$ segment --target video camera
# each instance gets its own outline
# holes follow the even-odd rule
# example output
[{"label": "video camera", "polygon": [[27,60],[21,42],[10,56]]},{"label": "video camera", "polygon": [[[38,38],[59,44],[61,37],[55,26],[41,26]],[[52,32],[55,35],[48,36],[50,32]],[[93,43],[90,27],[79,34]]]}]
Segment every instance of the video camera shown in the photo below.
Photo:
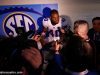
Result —
[{"label": "video camera", "polygon": [[25,31],[24,27],[18,27],[17,29],[16,27],[16,32],[18,36],[16,37],[21,37],[24,38],[22,39],[27,38],[25,39],[30,38],[35,34],[35,31],[33,30],[31,30],[27,32]]}]

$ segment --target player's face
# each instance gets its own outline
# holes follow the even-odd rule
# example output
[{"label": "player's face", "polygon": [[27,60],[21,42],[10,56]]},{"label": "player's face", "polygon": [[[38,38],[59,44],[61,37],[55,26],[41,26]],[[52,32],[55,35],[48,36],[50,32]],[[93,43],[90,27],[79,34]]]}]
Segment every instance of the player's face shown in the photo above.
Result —
[{"label": "player's face", "polygon": [[95,20],[93,23],[93,28],[98,32],[100,32],[100,20]]},{"label": "player's face", "polygon": [[59,15],[55,13],[51,15],[51,21],[54,25],[59,23]]}]

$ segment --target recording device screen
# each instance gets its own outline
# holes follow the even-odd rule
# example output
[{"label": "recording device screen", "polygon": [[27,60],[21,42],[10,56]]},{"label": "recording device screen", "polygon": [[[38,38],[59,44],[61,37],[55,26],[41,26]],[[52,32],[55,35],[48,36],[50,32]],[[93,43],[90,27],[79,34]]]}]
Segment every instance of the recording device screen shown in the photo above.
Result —
[{"label": "recording device screen", "polygon": [[21,35],[26,32],[25,31],[24,27],[18,27],[16,30],[16,31],[18,35]]}]

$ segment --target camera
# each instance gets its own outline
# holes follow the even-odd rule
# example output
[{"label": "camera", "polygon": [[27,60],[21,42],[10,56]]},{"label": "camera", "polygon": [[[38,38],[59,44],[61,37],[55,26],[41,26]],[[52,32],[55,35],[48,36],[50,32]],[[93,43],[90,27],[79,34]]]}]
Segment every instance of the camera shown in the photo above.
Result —
[{"label": "camera", "polygon": [[16,28],[16,33],[19,35],[21,35],[25,33],[25,31],[24,27],[20,27]]}]

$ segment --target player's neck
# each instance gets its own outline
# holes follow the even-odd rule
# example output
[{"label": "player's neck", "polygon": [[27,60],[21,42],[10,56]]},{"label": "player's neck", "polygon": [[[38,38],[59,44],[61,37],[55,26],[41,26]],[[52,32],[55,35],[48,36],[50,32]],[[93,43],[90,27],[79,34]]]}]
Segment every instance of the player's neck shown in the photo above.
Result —
[{"label": "player's neck", "polygon": [[55,26],[56,24],[55,22],[54,24],[51,20],[51,24]]}]

